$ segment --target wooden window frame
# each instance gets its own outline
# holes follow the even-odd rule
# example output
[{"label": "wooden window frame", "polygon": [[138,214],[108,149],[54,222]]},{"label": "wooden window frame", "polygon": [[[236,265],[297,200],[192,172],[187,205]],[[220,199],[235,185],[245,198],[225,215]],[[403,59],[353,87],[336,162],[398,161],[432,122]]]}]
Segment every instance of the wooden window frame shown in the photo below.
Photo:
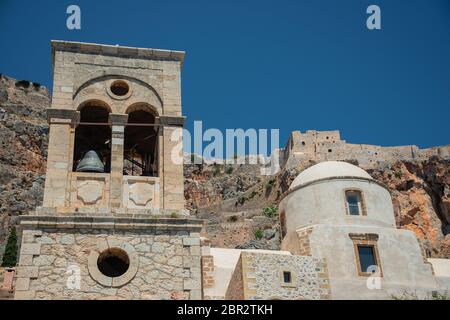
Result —
[{"label": "wooden window frame", "polygon": [[[344,189],[344,195],[346,214],[348,216],[367,216],[367,212],[366,207],[364,195],[363,191],[360,189],[351,188],[349,189]],[[351,193],[349,192],[353,192],[358,194],[360,199],[360,214],[358,215],[351,215],[349,205],[348,207],[347,193]]]},{"label": "wooden window frame", "polygon": [[[383,273],[382,268],[381,261],[378,249],[377,241],[378,241],[378,234],[360,234],[352,233],[348,235],[352,239],[353,243],[355,256],[356,266],[358,276],[365,277],[376,276],[383,277]],[[374,273],[370,272],[365,272],[361,270],[361,263],[358,248],[360,246],[372,247],[375,261],[379,271]]]}]

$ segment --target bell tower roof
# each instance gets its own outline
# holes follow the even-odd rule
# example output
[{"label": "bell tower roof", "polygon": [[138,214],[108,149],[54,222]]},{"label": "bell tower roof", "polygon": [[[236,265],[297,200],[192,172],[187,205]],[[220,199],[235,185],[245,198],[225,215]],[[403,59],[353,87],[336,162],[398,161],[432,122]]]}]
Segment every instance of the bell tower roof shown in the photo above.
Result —
[{"label": "bell tower roof", "polygon": [[54,65],[54,53],[56,50],[91,54],[106,55],[129,58],[137,58],[155,60],[178,61],[183,65],[185,52],[181,51],[161,49],[145,48],[132,47],[115,45],[111,45],[91,43],[78,42],[55,40],[51,40],[52,52],[52,62]]}]

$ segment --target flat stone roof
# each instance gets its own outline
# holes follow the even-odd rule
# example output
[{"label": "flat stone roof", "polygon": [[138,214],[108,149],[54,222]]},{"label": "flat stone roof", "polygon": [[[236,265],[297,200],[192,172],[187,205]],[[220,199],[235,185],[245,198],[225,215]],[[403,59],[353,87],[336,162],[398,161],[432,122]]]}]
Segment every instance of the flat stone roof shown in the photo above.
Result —
[{"label": "flat stone roof", "polygon": [[435,276],[444,277],[448,277],[450,280],[450,259],[429,258],[426,260],[432,264],[435,275]]},{"label": "flat stone roof", "polygon": [[163,49],[141,48],[124,46],[80,42],[53,40],[51,42],[53,60],[55,51],[65,51],[92,54],[101,54],[122,57],[146,59],[176,61],[183,63],[185,54],[184,51],[167,50]]}]

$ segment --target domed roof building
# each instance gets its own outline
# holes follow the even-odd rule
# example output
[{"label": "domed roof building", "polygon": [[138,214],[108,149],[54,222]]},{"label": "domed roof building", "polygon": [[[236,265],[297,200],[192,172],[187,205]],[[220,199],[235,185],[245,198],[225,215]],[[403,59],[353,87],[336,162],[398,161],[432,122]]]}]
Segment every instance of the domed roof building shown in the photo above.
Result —
[{"label": "domed roof building", "polygon": [[382,184],[374,180],[366,171],[349,163],[336,161],[327,161],[315,165],[301,172],[294,180],[287,194],[280,203],[280,217],[282,229],[282,249],[290,252],[295,255],[319,257],[326,259],[329,276],[332,299],[357,299],[390,298],[394,295],[398,296],[411,291],[426,294],[438,286],[433,276],[431,264],[427,263],[423,255],[417,239],[412,231],[396,229],[393,205],[389,190]]},{"label": "domed roof building", "polygon": [[291,190],[299,186],[304,185],[311,182],[324,179],[339,178],[352,178],[362,178],[366,179],[373,180],[373,179],[367,172],[360,168],[356,166],[346,162],[336,161],[325,161],[312,166],[303,171],[295,178],[290,187]]}]

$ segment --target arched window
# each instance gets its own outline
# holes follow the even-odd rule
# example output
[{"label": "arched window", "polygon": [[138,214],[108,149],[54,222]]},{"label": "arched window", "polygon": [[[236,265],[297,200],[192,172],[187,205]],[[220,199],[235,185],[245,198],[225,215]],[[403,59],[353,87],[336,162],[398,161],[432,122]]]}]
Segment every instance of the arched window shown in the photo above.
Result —
[{"label": "arched window", "polygon": [[[92,164],[97,168],[98,158],[103,165],[103,172],[110,172],[111,146],[111,128],[108,124],[109,116],[109,108],[101,102],[92,101],[83,105],[80,110],[80,122],[75,131],[75,138],[73,158],[73,171],[101,172],[101,169],[97,170],[92,170]],[[81,162],[85,157],[85,162],[89,161],[90,166],[83,166]],[[99,157],[95,158],[95,153]]]},{"label": "arched window", "polygon": [[359,190],[346,190],[345,192],[346,202],[347,214],[350,215],[366,215],[365,206],[363,196],[361,191]]},{"label": "arched window", "polygon": [[155,126],[155,114],[148,108],[144,105],[136,106],[129,112],[127,127],[126,125],[124,136],[124,175],[141,176],[158,176],[158,127]]}]

